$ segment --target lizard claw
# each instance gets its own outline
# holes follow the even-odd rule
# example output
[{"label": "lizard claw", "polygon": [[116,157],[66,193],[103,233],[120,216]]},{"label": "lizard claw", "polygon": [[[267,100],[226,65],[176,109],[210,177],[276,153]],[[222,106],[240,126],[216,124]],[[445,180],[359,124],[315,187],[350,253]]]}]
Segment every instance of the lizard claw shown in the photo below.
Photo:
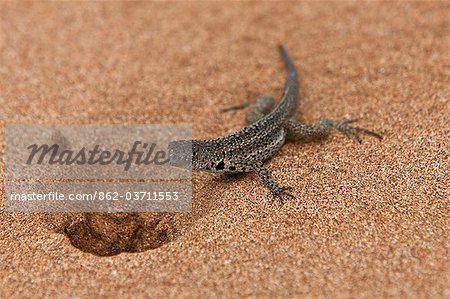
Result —
[{"label": "lizard claw", "polygon": [[349,137],[360,143],[362,142],[360,135],[362,133],[376,138],[382,141],[382,136],[376,132],[363,128],[355,126],[349,124],[359,121],[356,117],[351,119],[345,119],[341,121],[338,121],[330,119],[321,119],[321,123],[326,126],[334,128],[340,132],[343,133]]},{"label": "lizard claw", "polygon": [[280,200],[280,204],[283,205],[285,201],[285,198],[295,199],[295,196],[288,192],[285,191],[289,190],[294,189],[290,186],[276,186],[270,190],[273,197],[274,201],[275,200],[278,198]]}]

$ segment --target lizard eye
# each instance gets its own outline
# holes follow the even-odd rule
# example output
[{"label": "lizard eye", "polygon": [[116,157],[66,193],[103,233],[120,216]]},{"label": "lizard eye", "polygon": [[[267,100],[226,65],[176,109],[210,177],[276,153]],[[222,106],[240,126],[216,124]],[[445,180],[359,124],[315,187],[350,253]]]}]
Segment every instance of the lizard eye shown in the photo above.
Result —
[{"label": "lizard eye", "polygon": [[215,167],[216,170],[223,170],[225,166],[225,164],[223,160],[219,162]]}]

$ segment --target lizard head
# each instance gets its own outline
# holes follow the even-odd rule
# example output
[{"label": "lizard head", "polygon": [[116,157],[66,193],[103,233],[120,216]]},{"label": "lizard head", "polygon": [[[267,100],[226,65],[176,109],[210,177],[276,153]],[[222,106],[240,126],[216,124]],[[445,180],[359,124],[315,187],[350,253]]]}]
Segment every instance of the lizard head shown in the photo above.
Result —
[{"label": "lizard head", "polygon": [[219,154],[221,149],[216,149],[212,142],[207,140],[178,140],[169,143],[168,149],[169,151],[169,165],[179,167],[190,169],[201,170],[218,171],[217,167],[221,165],[219,160],[222,160]]},{"label": "lizard head", "polygon": [[192,162],[193,158],[192,151],[193,150],[192,145],[192,140],[176,140],[178,141],[173,141],[169,143],[168,147],[169,159],[169,164],[172,166],[190,169],[192,168]]}]

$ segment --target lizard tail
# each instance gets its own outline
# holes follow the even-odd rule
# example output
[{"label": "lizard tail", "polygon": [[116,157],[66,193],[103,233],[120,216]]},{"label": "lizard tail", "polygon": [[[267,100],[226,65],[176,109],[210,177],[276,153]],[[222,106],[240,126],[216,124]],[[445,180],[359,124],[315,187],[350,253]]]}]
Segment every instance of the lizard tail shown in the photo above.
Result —
[{"label": "lizard tail", "polygon": [[286,50],[283,44],[279,44],[279,51],[282,59],[288,71],[288,76],[291,77],[296,78],[297,76],[297,71],[294,65],[292,60]]}]

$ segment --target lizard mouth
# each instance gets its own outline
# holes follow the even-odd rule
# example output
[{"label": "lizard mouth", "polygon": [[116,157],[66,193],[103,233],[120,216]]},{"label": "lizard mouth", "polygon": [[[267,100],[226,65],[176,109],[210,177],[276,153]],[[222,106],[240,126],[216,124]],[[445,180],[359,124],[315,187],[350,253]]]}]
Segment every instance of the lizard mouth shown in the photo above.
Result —
[{"label": "lizard mouth", "polygon": [[175,141],[169,143],[168,147],[169,159],[169,164],[172,166],[188,169],[192,169],[192,140],[179,140]]}]

